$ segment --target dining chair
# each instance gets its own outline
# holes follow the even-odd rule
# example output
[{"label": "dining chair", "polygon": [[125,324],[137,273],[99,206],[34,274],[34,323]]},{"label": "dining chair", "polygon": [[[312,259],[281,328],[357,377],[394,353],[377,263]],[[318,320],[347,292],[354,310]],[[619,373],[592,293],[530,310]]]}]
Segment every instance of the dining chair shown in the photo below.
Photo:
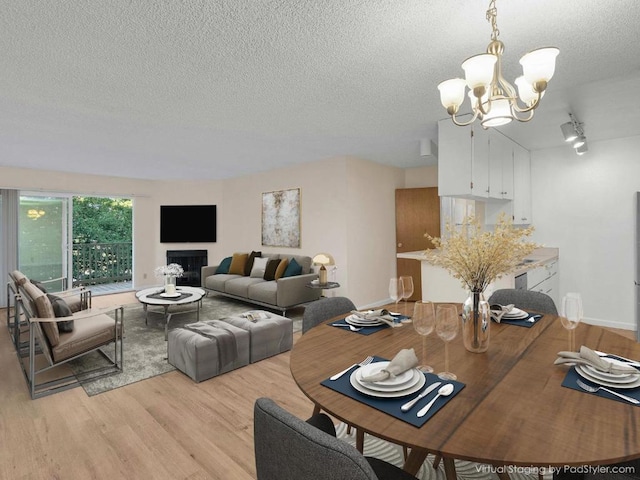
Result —
[{"label": "dining chair", "polygon": [[303,314],[302,329],[303,334],[320,323],[342,314],[346,314],[357,308],[352,301],[345,297],[325,297],[310,303],[306,306]]},{"label": "dining chair", "polygon": [[540,313],[544,313],[556,315],[558,314],[557,308],[552,298],[545,293],[527,290],[511,289],[501,289],[495,291],[488,300],[489,304],[507,305],[512,304],[521,309],[526,310],[531,310]]},{"label": "dining chair", "polygon": [[348,443],[336,438],[334,425],[327,415],[321,414],[304,421],[282,408],[271,399],[263,397],[256,400],[254,407],[254,446],[257,480],[298,480],[302,479],[329,480],[340,478],[352,480],[415,480],[415,477],[396,466],[376,458],[364,456]]}]

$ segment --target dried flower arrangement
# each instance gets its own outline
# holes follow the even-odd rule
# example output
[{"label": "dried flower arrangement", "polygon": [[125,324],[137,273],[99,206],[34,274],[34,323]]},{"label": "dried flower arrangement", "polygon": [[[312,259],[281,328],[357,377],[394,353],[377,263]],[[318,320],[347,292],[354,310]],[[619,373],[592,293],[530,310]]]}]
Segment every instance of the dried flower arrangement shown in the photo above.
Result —
[{"label": "dried flower arrangement", "polygon": [[459,229],[450,223],[446,225],[447,238],[426,236],[435,245],[435,250],[425,250],[425,255],[432,264],[443,267],[451,273],[453,277],[459,279],[464,287],[472,292],[483,292],[491,283],[504,275],[515,271],[524,258],[535,250],[540,245],[522,240],[530,236],[535,229],[531,226],[524,228],[516,228],[510,220],[503,214],[498,219],[494,231],[485,231],[475,217],[471,216],[465,217]]},{"label": "dried flower arrangement", "polygon": [[171,276],[178,277],[182,277],[184,273],[184,270],[182,266],[176,263],[172,263],[167,265],[157,267],[155,270],[155,277]]}]

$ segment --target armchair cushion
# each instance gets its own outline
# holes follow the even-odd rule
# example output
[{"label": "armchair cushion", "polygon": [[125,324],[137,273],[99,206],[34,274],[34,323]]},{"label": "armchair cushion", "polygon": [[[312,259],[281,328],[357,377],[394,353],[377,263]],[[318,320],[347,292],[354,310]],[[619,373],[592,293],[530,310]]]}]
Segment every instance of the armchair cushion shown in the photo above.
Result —
[{"label": "armchair cushion", "polygon": [[[47,295],[30,282],[28,282],[23,285],[24,290],[34,303],[36,308],[38,318],[55,318],[55,313],[51,303]],[[60,342],[58,328],[55,322],[44,322],[42,326],[44,332],[51,347],[55,347]]]},{"label": "armchair cushion", "polygon": [[[69,317],[73,315],[72,310],[65,300],[55,295],[47,294],[52,305],[53,310],[56,317]],[[68,321],[63,321],[57,322],[58,329],[60,333],[71,332],[74,328],[74,323],[73,319]]]},{"label": "armchair cushion", "polygon": [[[115,330],[116,326],[115,319],[104,313],[103,314],[95,315],[85,320],[78,320],[72,332],[60,334],[58,344],[52,348],[52,353],[55,361],[59,362],[84,352],[92,349],[101,344],[106,344],[115,339],[116,334]],[[92,312],[88,310],[84,312]]]},{"label": "armchair cushion", "polygon": [[220,263],[218,267],[215,272],[217,274],[225,274],[229,273],[229,269],[232,261],[232,257],[225,257]]}]

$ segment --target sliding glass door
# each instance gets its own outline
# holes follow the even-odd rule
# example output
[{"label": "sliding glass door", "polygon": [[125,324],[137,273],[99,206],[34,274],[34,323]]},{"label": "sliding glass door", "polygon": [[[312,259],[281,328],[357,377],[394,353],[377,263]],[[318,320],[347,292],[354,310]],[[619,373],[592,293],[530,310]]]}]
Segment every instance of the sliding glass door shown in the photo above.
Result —
[{"label": "sliding glass door", "polygon": [[71,219],[71,197],[21,193],[19,203],[18,230],[18,268],[30,279],[42,281],[56,280],[46,286],[52,291],[58,291],[64,289],[67,285],[71,285],[70,272]]}]

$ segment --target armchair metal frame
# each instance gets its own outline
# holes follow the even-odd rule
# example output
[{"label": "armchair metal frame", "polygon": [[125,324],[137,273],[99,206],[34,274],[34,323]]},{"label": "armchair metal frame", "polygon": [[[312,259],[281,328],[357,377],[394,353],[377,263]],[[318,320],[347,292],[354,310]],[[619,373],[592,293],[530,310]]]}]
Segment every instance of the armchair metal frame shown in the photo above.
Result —
[{"label": "armchair metal frame", "polygon": [[[35,307],[26,292],[20,287],[20,293],[15,296],[15,306],[19,311],[17,315],[24,316],[29,332],[28,357],[27,369],[21,359],[20,362],[27,384],[31,398],[34,399],[80,386],[83,382],[97,379],[123,371],[123,342],[124,320],[122,306],[112,308],[84,310],[67,317],[37,318]],[[58,361],[55,360],[47,338],[43,330],[43,323],[73,320],[75,322],[91,321],[93,317],[115,312],[114,325],[114,337],[106,341],[97,342],[78,354]],[[82,357],[96,350],[107,360],[108,364],[79,374],[70,374],[53,380],[37,383],[38,375]],[[100,349],[114,342],[114,353],[112,358]],[[38,367],[36,358],[39,353],[46,359],[47,365],[43,367]]]}]

